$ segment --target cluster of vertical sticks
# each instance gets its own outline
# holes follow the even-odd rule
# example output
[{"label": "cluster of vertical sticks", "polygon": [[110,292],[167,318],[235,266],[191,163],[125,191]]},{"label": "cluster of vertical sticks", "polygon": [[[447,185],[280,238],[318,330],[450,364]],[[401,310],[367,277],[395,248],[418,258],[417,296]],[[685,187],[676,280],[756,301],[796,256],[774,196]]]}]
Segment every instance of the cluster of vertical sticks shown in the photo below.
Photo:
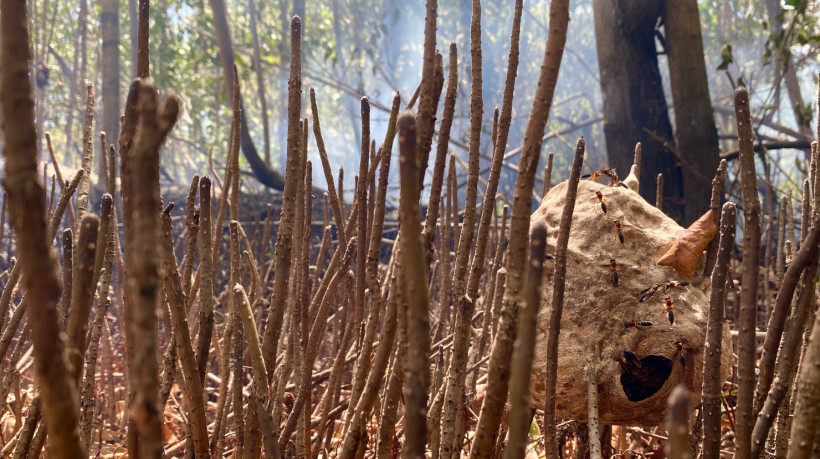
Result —
[{"label": "cluster of vertical sticks", "polygon": [[[171,202],[162,207],[159,186],[159,149],[179,114],[179,100],[172,94],[160,100],[150,78],[137,78],[129,90],[118,146],[101,139],[107,188],[98,217],[88,210],[93,151],[93,86],[88,87],[82,168],[69,182],[56,173],[62,193],[49,199],[37,171],[28,71],[28,48],[3,39],[1,98],[5,121],[7,206],[17,243],[0,298],[0,396],[15,391],[13,438],[3,439],[2,456],[38,457],[46,442],[55,457],[78,458],[101,451],[104,430],[125,431],[129,457],[261,457],[360,457],[369,450],[381,457],[459,457],[467,447],[471,457],[523,457],[532,418],[528,395],[547,228],[530,225],[532,188],[566,35],[569,2],[554,0],[543,66],[526,131],[510,221],[495,212],[497,186],[511,120],[522,3],[516,0],[503,104],[494,114],[492,161],[481,206],[477,203],[482,106],[480,4],[473,0],[470,44],[472,71],[468,175],[463,213],[459,211],[453,156],[447,174],[447,149],[458,83],[456,44],[450,45],[448,74],[426,218],[422,223],[419,201],[435,131],[435,115],[444,85],[443,58],[435,50],[437,2],[427,0],[424,58],[417,112],[403,111],[396,93],[382,146],[371,139],[368,101],[363,98],[361,159],[352,206],[346,207],[334,180],[321,134],[316,97],[311,88],[312,127],[327,183],[323,236],[318,251],[312,247],[312,163],[307,160],[308,118],[301,119],[301,25],[298,16],[291,23],[286,182],[279,222],[273,222],[270,208],[263,232],[249,238],[239,220],[239,83],[233,87],[233,118],[225,174],[193,178],[185,209],[183,254],[178,265]],[[741,88],[736,96],[745,228],[739,310],[736,410],[727,413],[736,431],[738,457],[759,457],[776,421],[776,449],[789,457],[808,457],[814,445],[820,398],[820,322],[813,319],[820,233],[818,150],[816,142],[803,192],[801,238],[793,242],[790,201],[781,205],[776,263],[771,266],[779,290],[767,321],[760,371],[755,388],[755,329],[758,300],[760,221],[747,93]],[[720,343],[734,237],[735,205],[728,202],[718,216],[725,162],[716,174],[712,205],[722,233],[709,249],[705,274],[713,276],[701,414],[704,458],[719,458],[721,419]],[[554,391],[569,231],[584,152],[583,138],[578,142],[557,238],[544,413],[545,450],[549,458],[559,457]],[[386,266],[381,263],[388,174],[396,135],[400,173],[399,233]],[[684,457],[700,438],[690,441],[686,393],[676,390],[670,400],[669,457]],[[27,38],[24,3],[2,0],[2,33]],[[21,384],[33,361],[38,389],[23,418]],[[62,235],[62,280],[51,247],[66,212],[70,221]],[[589,377],[590,426],[597,431],[597,382]],[[165,444],[162,424],[181,428],[180,440]],[[219,268],[227,216],[227,277]],[[597,435],[589,436],[593,458],[603,454]],[[277,234],[272,260],[266,256],[273,227]],[[483,401],[475,413],[477,385],[485,386]],[[116,158],[120,157],[121,189],[117,191]],[[544,194],[549,188],[551,160],[545,175]],[[590,360],[587,373],[594,376],[595,359]],[[509,402],[508,423],[500,422]]]}]

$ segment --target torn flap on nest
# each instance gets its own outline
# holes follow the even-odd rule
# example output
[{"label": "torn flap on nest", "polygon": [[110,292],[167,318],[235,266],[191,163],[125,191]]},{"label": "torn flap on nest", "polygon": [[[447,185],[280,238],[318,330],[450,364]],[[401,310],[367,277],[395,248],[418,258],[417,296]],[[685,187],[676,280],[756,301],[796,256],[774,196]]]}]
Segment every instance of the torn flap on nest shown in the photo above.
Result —
[{"label": "torn flap on nest", "polygon": [[687,277],[694,275],[699,260],[704,251],[715,236],[717,232],[713,211],[711,209],[689,227],[679,232],[676,236],[672,246],[657,262],[659,266],[668,266],[674,268],[679,275]]}]

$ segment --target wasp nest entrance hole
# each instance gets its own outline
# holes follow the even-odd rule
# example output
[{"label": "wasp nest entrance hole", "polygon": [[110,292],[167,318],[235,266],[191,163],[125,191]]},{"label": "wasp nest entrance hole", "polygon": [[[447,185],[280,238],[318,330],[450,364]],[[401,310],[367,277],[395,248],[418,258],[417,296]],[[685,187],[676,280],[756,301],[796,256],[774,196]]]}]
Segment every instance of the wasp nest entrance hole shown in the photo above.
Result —
[{"label": "wasp nest entrance hole", "polygon": [[[566,284],[559,342],[556,394],[556,416],[581,421],[587,419],[587,395],[585,366],[596,359],[600,421],[604,424],[648,424],[663,422],[669,394],[678,383],[686,386],[696,399],[701,390],[709,290],[709,279],[702,276],[703,268],[699,266],[693,275],[679,273],[676,267],[659,265],[658,261],[674,246],[696,254],[704,249],[687,245],[682,235],[691,234],[632,190],[590,181],[583,181],[579,184],[568,245]],[[545,266],[544,289],[538,319],[533,375],[542,375],[545,369],[554,266],[548,262]],[[554,253],[559,224],[566,198],[567,182],[552,188],[531,218],[545,223],[548,229],[547,252]],[[532,377],[531,406],[542,409],[546,390],[543,377]],[[729,330],[725,326],[722,349],[724,375],[730,367],[731,345]],[[605,213],[597,196],[598,191],[607,208]]]},{"label": "wasp nest entrance hole", "polygon": [[634,402],[645,400],[659,391],[663,386],[671,374],[673,366],[671,360],[665,357],[657,355],[649,355],[639,360],[634,354],[628,351],[624,351],[624,359],[622,365],[622,373],[620,377],[620,383],[628,400]]}]

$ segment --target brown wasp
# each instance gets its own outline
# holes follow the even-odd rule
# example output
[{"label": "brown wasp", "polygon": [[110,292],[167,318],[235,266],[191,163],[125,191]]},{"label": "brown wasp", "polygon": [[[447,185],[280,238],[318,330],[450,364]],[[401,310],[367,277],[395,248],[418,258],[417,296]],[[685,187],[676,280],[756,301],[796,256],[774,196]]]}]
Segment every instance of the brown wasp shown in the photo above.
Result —
[{"label": "brown wasp", "polygon": [[602,170],[597,170],[592,173],[581,176],[581,178],[584,178],[590,181],[594,181],[597,182],[600,178],[604,176],[604,171]]},{"label": "brown wasp", "polygon": [[617,261],[612,257],[609,264],[605,264],[600,266],[609,266],[611,275],[611,279],[613,286],[617,286],[619,282],[619,275]]},{"label": "brown wasp", "polygon": [[613,286],[618,286],[619,280],[619,268],[636,268],[632,265],[619,265],[614,258],[610,258],[609,263],[600,265],[600,266],[605,267],[609,267],[611,275],[611,281]]},{"label": "brown wasp", "polygon": [[681,287],[689,285],[689,283],[687,282],[680,282],[672,280],[664,284],[664,293],[665,293],[669,290],[674,288]]},{"label": "brown wasp", "polygon": [[666,297],[664,301],[665,301],[664,306],[664,312],[667,313],[669,321],[671,325],[674,325],[675,316],[674,314],[674,310],[675,308],[670,297]]},{"label": "brown wasp", "polygon": [[600,191],[596,191],[595,194],[599,204],[604,214],[608,213],[607,212],[607,207],[602,194]]},{"label": "brown wasp", "polygon": [[638,302],[644,302],[651,298],[661,287],[661,284],[652,284],[651,286],[644,290],[640,292],[641,296]]},{"label": "brown wasp", "polygon": [[626,321],[624,322],[625,328],[632,328],[645,327],[652,326],[653,322],[649,321],[645,321],[629,320],[631,321]]},{"label": "brown wasp", "polygon": [[580,178],[585,178],[588,180],[597,181],[601,178],[605,176],[610,179],[610,186],[620,186],[626,188],[628,187],[619,180],[617,173],[614,169],[602,169],[594,171],[592,174],[585,175]]},{"label": "brown wasp", "polygon": [[615,220],[614,226],[614,230],[618,231],[617,232],[618,238],[621,244],[623,245],[625,240],[623,230],[623,226],[619,220]]}]

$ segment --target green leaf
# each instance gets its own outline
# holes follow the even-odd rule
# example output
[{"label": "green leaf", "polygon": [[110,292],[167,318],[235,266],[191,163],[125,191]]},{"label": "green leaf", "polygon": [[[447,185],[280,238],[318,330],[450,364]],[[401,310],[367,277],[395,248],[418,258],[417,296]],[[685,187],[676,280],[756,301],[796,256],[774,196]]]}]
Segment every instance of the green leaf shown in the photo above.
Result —
[{"label": "green leaf", "polygon": [[797,30],[796,41],[801,45],[806,45],[809,41],[810,39],[808,33],[803,29],[801,28]]},{"label": "green leaf", "polygon": [[534,416],[530,426],[528,434],[531,436],[535,436],[540,435],[540,430],[536,422],[536,420]]},{"label": "green leaf", "polygon": [[729,64],[733,63],[734,61],[732,53],[732,46],[725,42],[721,50],[721,62],[717,68],[717,70],[724,70],[728,69]]}]

